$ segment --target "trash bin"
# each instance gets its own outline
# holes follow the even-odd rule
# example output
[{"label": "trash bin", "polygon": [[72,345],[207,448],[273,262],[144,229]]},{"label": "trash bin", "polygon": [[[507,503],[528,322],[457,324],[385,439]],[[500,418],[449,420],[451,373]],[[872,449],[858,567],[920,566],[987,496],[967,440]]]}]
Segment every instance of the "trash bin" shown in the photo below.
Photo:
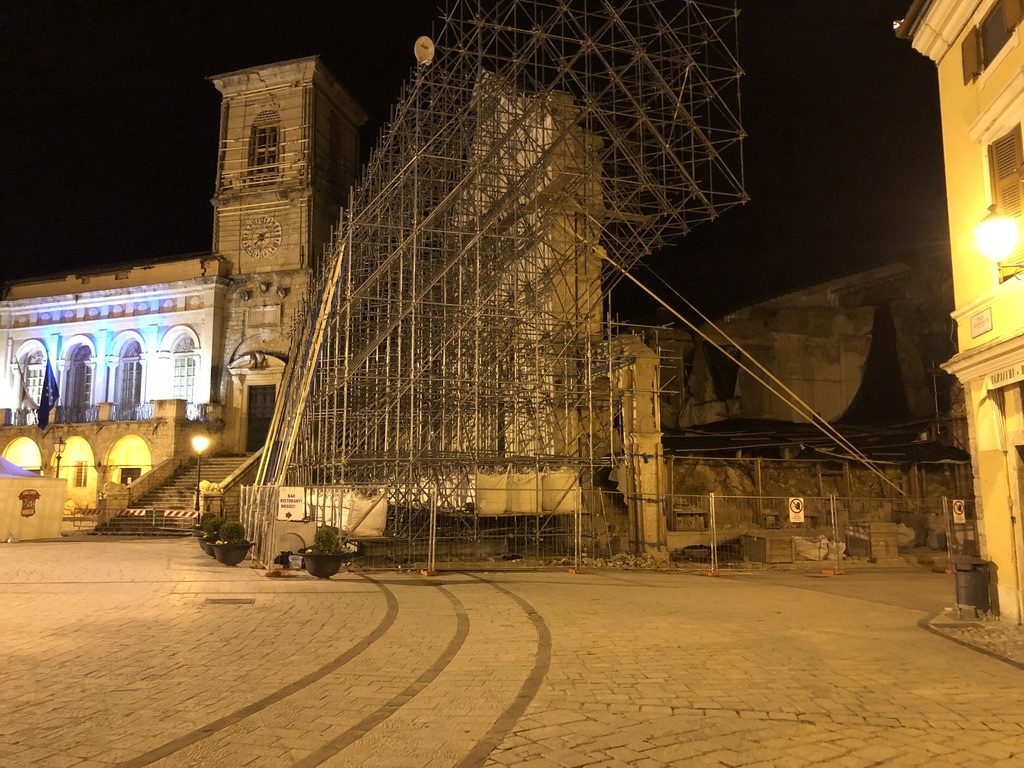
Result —
[{"label": "trash bin", "polygon": [[971,606],[980,612],[986,612],[990,610],[989,588],[989,576],[990,562],[976,557],[959,557],[954,562],[957,603],[961,605]]}]

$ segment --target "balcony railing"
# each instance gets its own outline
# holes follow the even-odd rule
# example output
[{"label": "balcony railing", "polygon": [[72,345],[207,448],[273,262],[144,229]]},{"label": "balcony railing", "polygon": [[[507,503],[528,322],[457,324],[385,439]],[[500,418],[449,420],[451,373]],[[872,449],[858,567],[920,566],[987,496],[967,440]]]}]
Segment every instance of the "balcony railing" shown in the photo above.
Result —
[{"label": "balcony railing", "polygon": [[23,408],[13,410],[9,412],[9,417],[6,422],[5,426],[36,426],[38,423],[38,417],[35,409]]},{"label": "balcony railing", "polygon": [[200,422],[205,423],[210,420],[210,403],[186,403],[186,420],[192,422]]},{"label": "balcony railing", "polygon": [[[134,404],[112,403],[84,406],[58,405],[50,414],[50,424],[80,424],[104,422],[138,422],[151,421],[159,414],[166,419],[177,419],[181,401],[163,400]],[[211,423],[219,421],[222,417],[222,405],[215,403],[184,403],[185,418],[188,422]],[[38,425],[38,410],[29,408],[11,409],[0,408],[0,427],[29,427]]]},{"label": "balcony railing", "polygon": [[98,421],[98,406],[72,406],[58,405],[56,408],[56,418],[52,419],[54,423],[67,424],[94,423]]},{"label": "balcony railing", "polygon": [[121,404],[115,403],[111,405],[111,421],[141,421],[152,420],[154,411],[152,402],[137,404]]}]

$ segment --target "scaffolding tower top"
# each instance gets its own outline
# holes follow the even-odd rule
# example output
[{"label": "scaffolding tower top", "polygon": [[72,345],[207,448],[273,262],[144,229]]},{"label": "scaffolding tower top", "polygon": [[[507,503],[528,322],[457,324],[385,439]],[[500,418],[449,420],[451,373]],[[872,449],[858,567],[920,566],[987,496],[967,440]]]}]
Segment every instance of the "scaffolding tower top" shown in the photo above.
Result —
[{"label": "scaffolding tower top", "polygon": [[742,71],[735,56],[737,10],[733,4],[687,0],[449,0],[431,52],[425,48],[363,173],[296,331],[289,370],[259,474],[260,483],[345,484],[388,489],[394,503],[414,504],[426,497],[454,499],[485,472],[572,469],[581,477],[614,454],[619,367],[611,364],[617,348],[608,338],[604,302],[618,275],[654,250],[747,199],[743,188],[739,86]]}]

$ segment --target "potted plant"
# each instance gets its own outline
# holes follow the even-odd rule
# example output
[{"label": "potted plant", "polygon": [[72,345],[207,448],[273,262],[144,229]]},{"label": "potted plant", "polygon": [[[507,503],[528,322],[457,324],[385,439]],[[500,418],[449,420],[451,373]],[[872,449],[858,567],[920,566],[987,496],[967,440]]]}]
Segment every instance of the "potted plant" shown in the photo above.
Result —
[{"label": "potted plant", "polygon": [[220,529],[225,522],[223,518],[210,515],[208,515],[203,518],[201,526],[204,535],[199,539],[199,543],[204,552],[210,556],[215,556],[212,546],[219,538]]},{"label": "potted plant", "polygon": [[345,554],[337,529],[331,526],[320,526],[315,533],[312,547],[307,549],[303,553],[305,568],[310,574],[318,578],[328,579],[339,571]]},{"label": "potted plant", "polygon": [[221,563],[230,566],[234,566],[244,560],[252,544],[245,537],[244,527],[238,522],[227,522],[220,527],[219,538],[212,546],[217,560]]},{"label": "potted plant", "polygon": [[198,516],[193,527],[193,535],[198,538],[201,538],[205,536],[205,532],[203,528],[203,522],[208,518],[213,517],[212,513],[204,512]]}]

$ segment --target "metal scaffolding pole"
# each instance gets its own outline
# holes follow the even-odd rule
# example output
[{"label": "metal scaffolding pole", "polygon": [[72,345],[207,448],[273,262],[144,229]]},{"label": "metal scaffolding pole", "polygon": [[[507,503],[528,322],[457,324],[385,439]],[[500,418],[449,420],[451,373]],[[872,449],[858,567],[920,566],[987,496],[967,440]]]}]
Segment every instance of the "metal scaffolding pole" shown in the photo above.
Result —
[{"label": "metal scaffolding pole", "polygon": [[[386,495],[394,508],[481,511],[474,480],[481,474],[573,472],[581,486],[590,487],[597,469],[612,462],[611,372],[619,368],[603,314],[607,296],[621,274],[606,267],[605,254],[627,269],[659,246],[747,200],[742,184],[739,67],[734,54],[737,10],[731,3],[655,0],[591,2],[555,0],[451,0],[431,58],[415,67],[355,191],[338,236],[315,279],[297,328],[288,375],[256,483],[338,485]],[[578,565],[581,521],[577,518],[573,547]],[[537,480],[538,515],[548,499]]]}]

